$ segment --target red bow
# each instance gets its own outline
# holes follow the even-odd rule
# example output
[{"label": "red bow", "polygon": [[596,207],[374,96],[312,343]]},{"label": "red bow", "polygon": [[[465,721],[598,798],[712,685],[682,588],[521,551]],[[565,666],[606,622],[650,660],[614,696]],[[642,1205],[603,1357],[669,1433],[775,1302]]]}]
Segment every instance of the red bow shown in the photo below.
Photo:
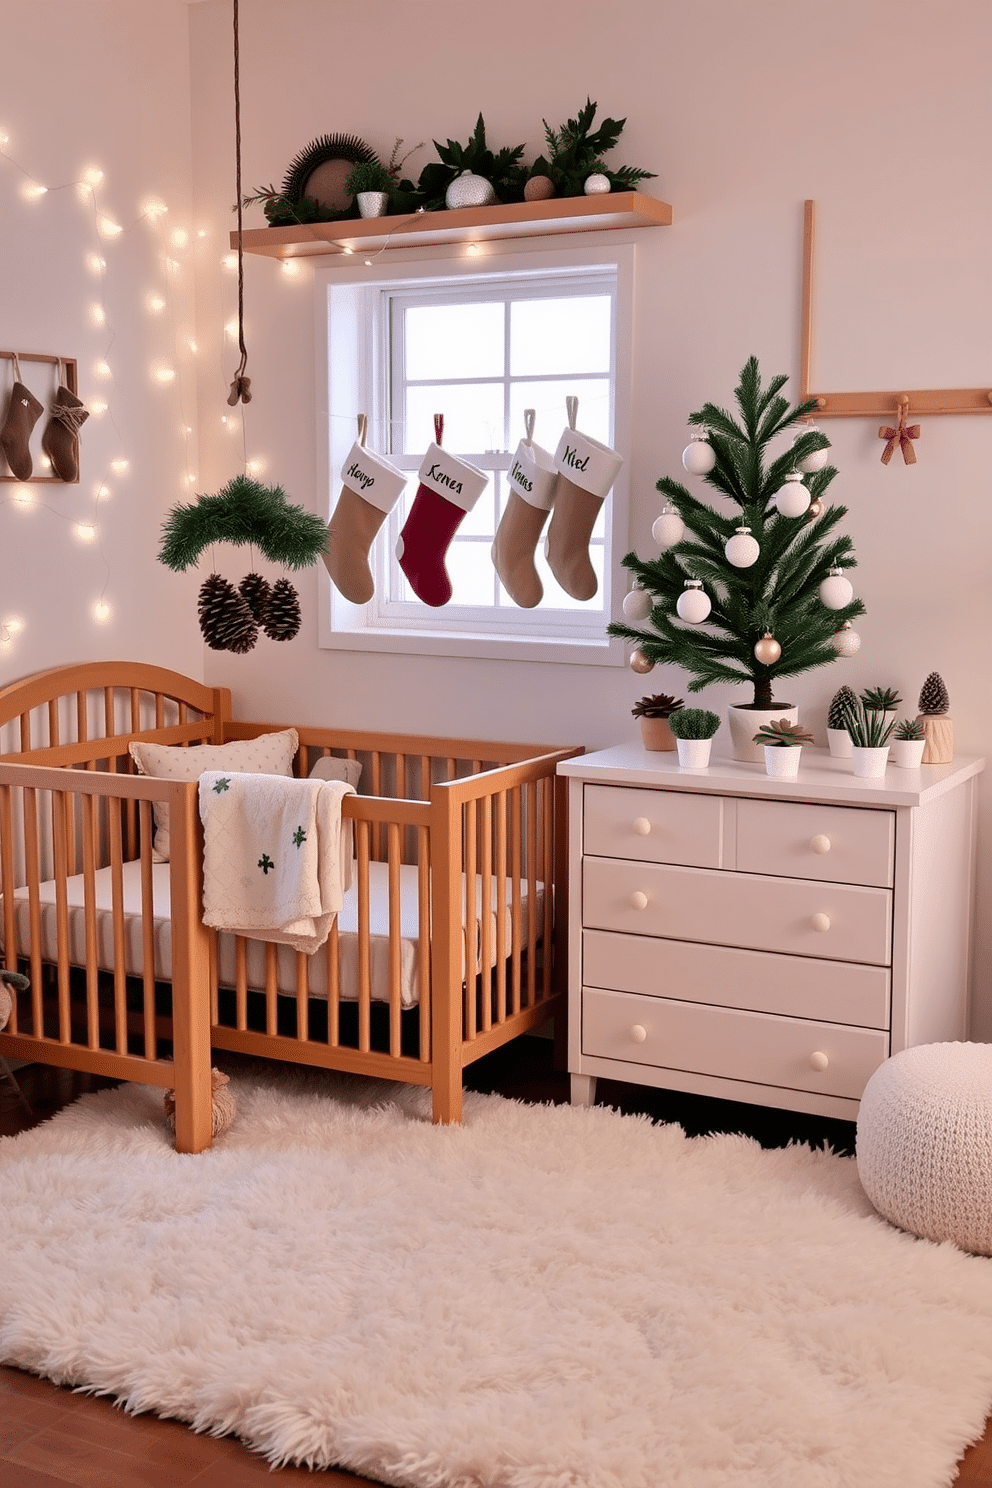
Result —
[{"label": "red bow", "polygon": [[896,427],[882,426],[878,430],[879,437],[888,441],[881,457],[882,464],[888,464],[891,459],[897,445],[901,448],[905,465],[916,463],[917,457],[911,442],[920,436],[920,424],[906,425],[907,402],[901,402],[899,406],[898,423]]}]

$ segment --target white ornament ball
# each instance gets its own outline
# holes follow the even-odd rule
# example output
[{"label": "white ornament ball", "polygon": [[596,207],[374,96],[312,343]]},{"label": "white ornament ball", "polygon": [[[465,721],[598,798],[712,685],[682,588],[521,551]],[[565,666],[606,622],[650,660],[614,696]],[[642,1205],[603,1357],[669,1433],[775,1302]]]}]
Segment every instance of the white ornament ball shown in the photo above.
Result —
[{"label": "white ornament ball", "polygon": [[652,608],[652,598],[643,588],[635,587],[625,595],[622,605],[623,613],[626,619],[635,622],[645,621],[649,616]]},{"label": "white ornament ball", "polygon": [[839,568],[833,568],[819,586],[819,597],[821,602],[828,610],[840,610],[850,603],[853,596],[853,586]]},{"label": "white ornament ball", "polygon": [[677,544],[682,538],[685,530],[683,521],[676,510],[667,504],[652,526],[652,535],[661,550],[666,550]]},{"label": "white ornament ball", "polygon": [[649,673],[654,667],[655,663],[648,658],[640,649],[639,647],[635,647],[631,653],[628,662],[629,668],[634,672],[641,675]]},{"label": "white ornament ball", "polygon": [[757,540],[753,538],[748,527],[742,526],[737,529],[735,535],[730,538],[725,546],[725,552],[728,562],[738,568],[746,568],[752,566],[757,560],[760,554],[760,548]]},{"label": "white ornament ball", "polygon": [[861,644],[861,639],[848,620],[833,638],[834,649],[839,657],[848,658],[856,654]]},{"label": "white ornament ball", "polygon": [[447,209],[455,209],[486,206],[494,204],[496,200],[496,194],[490,182],[473,173],[466,171],[457,176],[447,188],[445,200]]},{"label": "white ornament ball", "polygon": [[712,447],[705,438],[700,436],[693,439],[683,452],[682,457],[683,466],[688,473],[700,476],[705,476],[714,468],[716,461],[716,454]]},{"label": "white ornament ball", "polygon": [[701,580],[689,580],[686,585],[676,604],[677,613],[682,620],[690,624],[699,624],[707,618],[711,609],[711,601],[702,588]]},{"label": "white ornament ball", "polygon": [[763,665],[771,665],[778,661],[781,656],[782,647],[768,632],[753,647],[755,658]]},{"label": "white ornament ball", "polygon": [[586,180],[584,184],[584,194],[591,195],[606,194],[611,191],[611,184],[608,177],[601,173],[593,173]]},{"label": "white ornament ball", "polygon": [[803,515],[810,507],[810,496],[800,474],[796,471],[788,475],[784,484],[775,495],[775,504],[780,514],[790,518],[796,518]]},{"label": "white ornament ball", "polygon": [[[813,452],[797,462],[797,470],[806,474],[811,474],[822,470],[828,462],[829,456],[829,449],[825,448]],[[804,433],[819,432],[814,426],[810,426]],[[798,433],[795,438],[801,437]]]},{"label": "white ornament ball", "polygon": [[537,201],[551,199],[555,194],[555,187],[550,178],[544,175],[538,175],[528,178],[524,188],[524,201]]}]

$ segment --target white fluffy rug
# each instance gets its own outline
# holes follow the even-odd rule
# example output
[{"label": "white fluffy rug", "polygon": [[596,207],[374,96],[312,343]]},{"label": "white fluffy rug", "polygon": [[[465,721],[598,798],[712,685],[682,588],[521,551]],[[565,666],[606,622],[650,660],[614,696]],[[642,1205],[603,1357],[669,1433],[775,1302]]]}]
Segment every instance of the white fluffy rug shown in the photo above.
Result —
[{"label": "white fluffy rug", "polygon": [[992,1398],[992,1261],[908,1237],[872,1215],[851,1160],[799,1146],[771,1153],[740,1137],[686,1138],[680,1129],[602,1110],[526,1106],[495,1097],[469,1096],[462,1128],[432,1128],[425,1092],[314,1074],[234,1078],[238,1120],[209,1154],[177,1156],[161,1120],[161,1091],[132,1085],[85,1098],[44,1126],[0,1144],[0,1360],[114,1397],[131,1411],[158,1411],[215,1434],[235,1432],[275,1463],[343,1466],[390,1484],[474,1488],[933,1488],[950,1484],[962,1449],[980,1435]]}]

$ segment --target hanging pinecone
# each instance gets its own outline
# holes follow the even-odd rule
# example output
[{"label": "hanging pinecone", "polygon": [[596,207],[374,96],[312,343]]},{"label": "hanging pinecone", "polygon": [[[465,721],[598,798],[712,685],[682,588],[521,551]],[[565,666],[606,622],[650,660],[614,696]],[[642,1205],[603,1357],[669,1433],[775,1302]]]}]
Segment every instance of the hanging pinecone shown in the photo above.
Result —
[{"label": "hanging pinecone", "polygon": [[252,572],[244,577],[238,586],[238,591],[247,605],[254,619],[258,624],[262,624],[266,607],[271,596],[271,587],[268,581],[261,575],[256,572]]},{"label": "hanging pinecone", "polygon": [[273,640],[282,641],[293,639],[299,630],[302,622],[301,608],[298,595],[294,587],[288,579],[280,578],[273,585],[262,623],[265,634]]},{"label": "hanging pinecone", "polygon": [[201,632],[209,648],[243,654],[254,648],[258,635],[258,627],[246,602],[230,582],[215,572],[206,579],[200,589],[198,605]]}]

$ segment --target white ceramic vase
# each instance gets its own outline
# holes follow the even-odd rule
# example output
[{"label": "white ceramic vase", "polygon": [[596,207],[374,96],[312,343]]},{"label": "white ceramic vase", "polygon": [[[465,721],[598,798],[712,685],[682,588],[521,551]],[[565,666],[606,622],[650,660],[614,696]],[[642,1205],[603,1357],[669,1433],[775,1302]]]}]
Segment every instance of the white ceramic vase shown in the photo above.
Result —
[{"label": "white ceramic vase", "polygon": [[794,723],[798,723],[798,708],[790,704],[778,704],[769,709],[760,709],[739,705],[730,705],[728,712],[733,758],[740,761],[762,764],[764,760],[763,742],[754,743],[753,737],[763,725],[785,718]]},{"label": "white ceramic vase", "polygon": [[789,745],[783,746],[763,745],[766,772],[769,777],[780,779],[795,779],[798,774],[802,750],[801,745]]},{"label": "white ceramic vase", "polygon": [[676,740],[679,764],[681,769],[704,769],[708,767],[712,743],[711,739],[680,739]]},{"label": "white ceramic vase", "polygon": [[381,191],[358,192],[357,199],[360,217],[365,218],[379,217],[386,214],[388,203],[388,193]]},{"label": "white ceramic vase", "polygon": [[926,743],[926,739],[894,739],[890,746],[890,754],[893,765],[905,768],[920,768]]},{"label": "white ceramic vase", "polygon": [[829,751],[832,756],[842,758],[851,758],[852,742],[848,731],[843,728],[833,728],[829,727],[826,729]]},{"label": "white ceramic vase", "polygon": [[879,747],[866,747],[852,746],[852,766],[854,775],[865,778],[876,778],[884,776],[889,754],[889,745]]}]

